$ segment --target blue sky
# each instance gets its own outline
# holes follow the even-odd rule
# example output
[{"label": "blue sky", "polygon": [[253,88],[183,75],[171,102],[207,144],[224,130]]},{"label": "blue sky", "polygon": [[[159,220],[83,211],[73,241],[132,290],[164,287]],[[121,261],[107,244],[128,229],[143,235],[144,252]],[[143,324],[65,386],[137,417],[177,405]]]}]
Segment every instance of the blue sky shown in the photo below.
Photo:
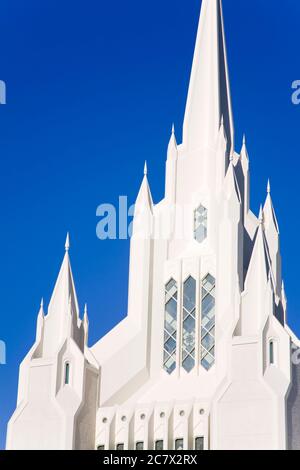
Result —
[{"label": "blue sky", "polygon": [[[103,202],[118,203],[118,195],[128,195],[130,204],[134,202],[142,177],[144,160],[148,161],[150,183],[155,203],[163,197],[166,150],[173,120],[177,130],[177,139],[181,142],[181,130],[200,4],[200,0],[105,1],[99,0],[2,0],[0,22],[0,79],[7,83],[7,105],[0,107],[0,200],[1,216],[0,245],[0,338],[7,343],[7,366],[0,366],[0,448],[4,447],[7,421],[15,407],[19,364],[34,341],[36,319],[41,296],[48,303],[64,252],[65,234],[71,232],[71,258],[80,305],[88,301],[90,321],[90,344],[94,343],[126,314],[129,241],[99,241],[96,237],[96,207]],[[271,179],[273,199],[280,225],[284,275],[289,304],[289,324],[300,334],[300,298],[298,294],[299,236],[300,107],[291,104],[291,83],[300,77],[300,62],[298,49],[300,4],[298,0],[223,0],[236,133],[236,150],[240,150],[242,134],[246,132],[251,164],[251,186],[252,208],[256,213],[265,198],[267,179]]]}]

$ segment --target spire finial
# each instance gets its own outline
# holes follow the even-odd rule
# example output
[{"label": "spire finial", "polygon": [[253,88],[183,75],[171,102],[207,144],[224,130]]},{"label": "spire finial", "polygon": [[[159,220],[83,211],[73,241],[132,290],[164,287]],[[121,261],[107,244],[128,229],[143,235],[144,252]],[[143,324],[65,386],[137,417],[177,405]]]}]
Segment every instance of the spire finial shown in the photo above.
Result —
[{"label": "spire finial", "polygon": [[40,305],[39,316],[44,317],[44,300],[42,297]]},{"label": "spire finial", "polygon": [[68,252],[70,248],[70,238],[69,233],[68,231],[66,238],[65,247],[65,251]]},{"label": "spire finial", "polygon": [[245,147],[246,143],[246,136],[247,135],[243,134],[243,144]]},{"label": "spire finial", "polygon": [[225,126],[224,125],[224,116],[222,113],[220,124],[221,127]]},{"label": "spire finial", "polygon": [[84,310],[84,316],[86,319],[87,315],[87,303],[85,303]]},{"label": "spire finial", "polygon": [[267,189],[267,193],[270,194],[271,192],[271,188],[270,181],[268,178]]},{"label": "spire finial", "polygon": [[175,133],[175,125],[173,122],[172,127],[172,135],[176,134]]},{"label": "spire finial", "polygon": [[147,176],[148,172],[147,161],[145,161],[144,170],[144,175]]},{"label": "spire finial", "polygon": [[[234,150],[234,130],[227,59],[221,0],[203,0],[202,5],[190,82],[183,129],[183,144],[192,149],[213,146],[220,127],[221,116],[224,115],[224,129],[227,140],[227,150],[230,155]],[[222,86],[222,99],[220,99],[220,82]]]}]

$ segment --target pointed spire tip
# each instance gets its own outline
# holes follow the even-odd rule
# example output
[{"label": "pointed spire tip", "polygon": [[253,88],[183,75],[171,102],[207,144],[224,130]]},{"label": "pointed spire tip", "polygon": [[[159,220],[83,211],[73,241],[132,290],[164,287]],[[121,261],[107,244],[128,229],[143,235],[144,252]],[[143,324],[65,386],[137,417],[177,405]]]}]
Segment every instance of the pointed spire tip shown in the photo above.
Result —
[{"label": "pointed spire tip", "polygon": [[68,231],[66,238],[65,247],[65,251],[68,252],[70,248],[70,238],[69,233]]},{"label": "pointed spire tip", "polygon": [[267,193],[270,194],[271,193],[271,189],[270,180],[269,178],[267,185]]},{"label": "pointed spire tip", "polygon": [[144,169],[144,175],[147,176],[148,172],[147,160],[146,162],[145,160]]}]

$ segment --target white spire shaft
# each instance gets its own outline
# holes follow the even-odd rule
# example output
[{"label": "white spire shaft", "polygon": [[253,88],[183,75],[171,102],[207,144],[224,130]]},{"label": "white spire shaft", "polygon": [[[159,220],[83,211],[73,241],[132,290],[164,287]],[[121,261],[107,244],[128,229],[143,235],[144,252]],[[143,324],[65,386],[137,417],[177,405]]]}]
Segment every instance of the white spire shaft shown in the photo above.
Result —
[{"label": "white spire shaft", "polygon": [[234,132],[228,71],[221,0],[203,0],[192,70],[185,116],[183,134],[183,142],[188,148],[195,150],[204,147],[213,147],[217,137],[222,116],[224,120],[224,127],[228,144],[228,152],[232,153],[234,146]]}]

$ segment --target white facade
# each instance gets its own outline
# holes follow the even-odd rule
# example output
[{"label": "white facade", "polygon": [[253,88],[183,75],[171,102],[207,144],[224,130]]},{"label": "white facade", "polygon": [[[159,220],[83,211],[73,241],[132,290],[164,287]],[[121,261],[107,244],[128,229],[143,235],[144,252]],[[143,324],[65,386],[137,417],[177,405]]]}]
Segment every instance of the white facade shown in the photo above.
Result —
[{"label": "white facade", "polygon": [[168,146],[165,198],[157,205],[153,204],[146,171],[137,200],[131,243],[128,306],[128,316],[90,349],[87,345],[88,329],[87,311],[81,321],[70,264],[67,239],[65,256],[46,317],[42,306],[38,317],[36,342],[21,365],[17,408],[8,424],[7,449],[136,449],[173,448],[236,449],[300,449],[300,371],[292,362],[292,349],[300,344],[286,324],[286,300],[281,274],[279,231],[268,184],[266,201],[257,218],[249,208],[249,162],[245,140],[240,153],[235,152],[233,124],[221,0],[203,0],[184,123],[182,144],[177,146],[174,129]]}]

